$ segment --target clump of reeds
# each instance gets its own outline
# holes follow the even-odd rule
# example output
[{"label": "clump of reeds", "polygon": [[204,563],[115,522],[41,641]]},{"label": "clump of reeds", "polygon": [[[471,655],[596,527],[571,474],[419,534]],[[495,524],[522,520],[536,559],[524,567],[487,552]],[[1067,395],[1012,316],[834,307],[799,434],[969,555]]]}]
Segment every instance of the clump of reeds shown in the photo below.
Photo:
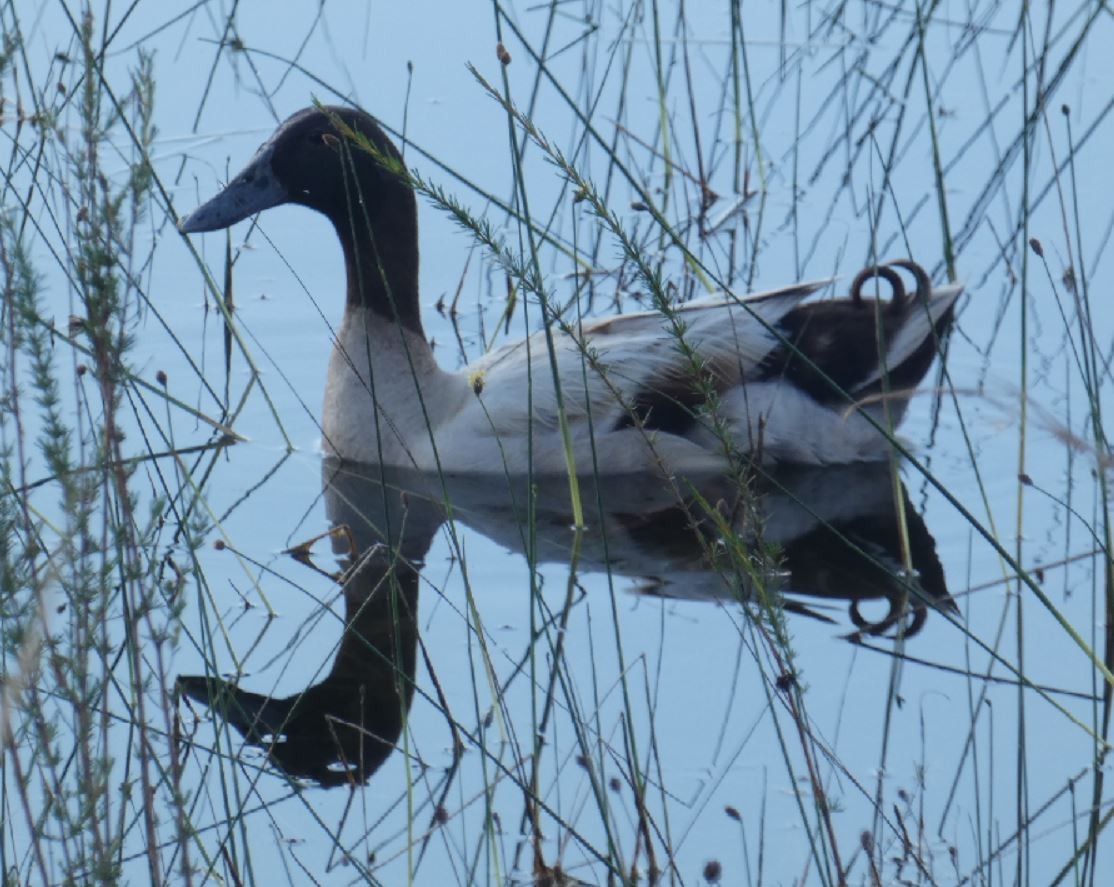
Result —
[{"label": "clump of reeds", "polygon": [[[144,312],[143,276],[152,225],[153,181],[148,153],[155,138],[152,59],[139,53],[127,90],[117,94],[104,75],[102,36],[90,10],[72,23],[74,52],[56,56],[55,81],[38,88],[9,76],[26,48],[15,33],[5,32],[0,84],[17,88],[17,100],[0,103],[16,112],[5,120],[18,162],[6,173],[0,227],[0,284],[4,288],[0,348],[0,598],[6,676],[0,740],[14,795],[5,795],[4,869],[22,881],[42,883],[111,883],[121,878],[128,835],[140,832],[152,884],[168,881],[170,866],[186,873],[191,863],[179,784],[166,656],[176,642],[183,589],[191,572],[187,536],[166,539],[174,481],[149,464],[141,468],[127,431],[149,408],[129,360],[135,332]],[[50,279],[66,281],[71,309],[68,321],[50,312],[39,263],[52,263]],[[186,557],[169,553],[175,542],[187,544]],[[164,441],[146,441],[139,452]]]}]

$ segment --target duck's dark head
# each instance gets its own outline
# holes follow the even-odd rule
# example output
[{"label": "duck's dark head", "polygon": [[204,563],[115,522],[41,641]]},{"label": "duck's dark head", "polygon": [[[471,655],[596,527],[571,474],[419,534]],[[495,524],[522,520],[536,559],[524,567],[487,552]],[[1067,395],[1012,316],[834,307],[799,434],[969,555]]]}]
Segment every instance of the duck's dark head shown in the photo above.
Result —
[{"label": "duck's dark head", "polygon": [[[186,234],[224,229],[263,210],[286,203],[312,208],[330,218],[342,243],[347,271],[347,294],[349,306],[365,306],[420,333],[416,202],[411,188],[384,164],[400,162],[398,151],[372,117],[359,110],[341,107],[310,107],[294,114],[260,147],[248,165],[219,194],[179,221],[179,230]],[[349,135],[360,132],[375,150],[371,151]]]}]

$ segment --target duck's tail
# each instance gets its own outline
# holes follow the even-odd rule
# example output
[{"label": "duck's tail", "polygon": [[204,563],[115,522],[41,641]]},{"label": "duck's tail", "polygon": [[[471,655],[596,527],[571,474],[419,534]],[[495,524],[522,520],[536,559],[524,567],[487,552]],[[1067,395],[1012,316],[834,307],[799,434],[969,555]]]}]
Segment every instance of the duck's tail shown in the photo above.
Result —
[{"label": "duck's tail", "polygon": [[[933,287],[923,269],[909,260],[897,260],[886,265],[868,269],[858,275],[852,285],[852,299],[858,299],[863,284],[872,277],[882,277],[894,286],[893,296],[887,310],[891,314],[890,322],[883,324],[885,355],[878,363],[877,370],[856,386],[855,394],[865,396],[880,392],[883,387],[894,392],[915,388],[928,371],[952,323],[956,301],[964,289],[962,283]],[[916,291],[907,294],[896,275],[895,266],[910,271],[916,280]]]},{"label": "duck's tail", "polygon": [[[822,405],[838,408],[847,406],[847,395],[861,402],[878,396],[897,397],[916,388],[928,370],[951,323],[955,304],[962,286],[933,287],[925,270],[909,259],[866,268],[852,280],[849,297],[801,304],[784,315],[776,326],[787,342],[769,352],[755,375],[756,382],[776,379],[789,383]],[[898,269],[906,271],[916,282],[911,293]]]}]

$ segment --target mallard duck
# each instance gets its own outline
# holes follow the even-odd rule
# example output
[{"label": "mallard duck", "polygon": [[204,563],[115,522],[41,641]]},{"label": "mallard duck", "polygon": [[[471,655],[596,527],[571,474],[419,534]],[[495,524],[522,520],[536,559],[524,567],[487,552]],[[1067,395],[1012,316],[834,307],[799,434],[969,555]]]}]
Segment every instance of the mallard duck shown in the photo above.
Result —
[{"label": "mallard duck", "polygon": [[[310,107],[291,116],[264,142],[246,168],[219,193],[178,223],[183,234],[220,230],[271,207],[290,203],[317,210],[331,221],[342,245],[347,278],[346,307],[329,363],[321,427],[325,451],[346,460],[451,472],[566,472],[568,449],[577,472],[706,471],[725,465],[730,450],[770,461],[821,465],[881,459],[891,451],[891,439],[876,426],[897,427],[912,391],[930,367],[962,287],[932,287],[926,272],[908,259],[868,268],[853,279],[846,297],[805,303],[806,297],[833,286],[834,280],[813,281],[744,297],[720,296],[680,304],[675,310],[684,327],[684,350],[660,312],[633,313],[585,322],[575,334],[554,329],[552,362],[543,333],[500,347],[454,373],[439,367],[423,329],[420,313],[417,206],[398,151],[374,119],[363,111],[342,107]],[[865,297],[884,283],[890,290],[888,299]],[[899,269],[910,275],[916,286],[907,294]],[[560,430],[563,409],[570,447]],[[350,137],[360,132],[374,150]]]}]

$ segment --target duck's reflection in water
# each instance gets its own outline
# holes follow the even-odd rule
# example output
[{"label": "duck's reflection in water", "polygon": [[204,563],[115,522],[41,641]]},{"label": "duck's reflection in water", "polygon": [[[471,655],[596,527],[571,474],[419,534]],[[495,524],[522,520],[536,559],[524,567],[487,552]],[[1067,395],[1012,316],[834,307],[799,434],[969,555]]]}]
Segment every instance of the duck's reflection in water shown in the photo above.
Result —
[{"label": "duck's reflection in water", "polygon": [[331,670],[323,680],[283,699],[254,693],[216,677],[180,676],[178,689],[192,699],[212,707],[250,743],[266,750],[272,762],[290,776],[329,786],[367,780],[390,754],[401,732],[413,695],[417,638],[418,568],[379,545],[364,552],[343,576],[344,630]]},{"label": "duck's reflection in water", "polygon": [[[575,533],[567,478],[515,482],[487,477],[447,478],[327,461],[324,466],[324,495],[334,548],[342,554],[345,630],[331,671],[324,680],[286,698],[265,697],[215,677],[180,677],[180,691],[209,706],[288,775],[326,786],[366,781],[388,757],[401,732],[414,694],[419,573],[425,556],[447,515],[507,548],[522,552],[531,543],[539,561],[568,561],[575,548],[578,572],[604,571],[637,579],[636,592],[670,598],[775,603],[785,610],[836,623],[814,600],[846,601],[854,635],[897,633],[908,639],[920,630],[931,608],[954,609],[930,533],[886,463],[768,472],[745,487],[717,476],[670,485],[655,477],[627,477],[580,482],[586,530]],[[887,612],[873,622],[860,615],[863,601],[882,601]],[[526,520],[531,499],[534,518]]]}]

